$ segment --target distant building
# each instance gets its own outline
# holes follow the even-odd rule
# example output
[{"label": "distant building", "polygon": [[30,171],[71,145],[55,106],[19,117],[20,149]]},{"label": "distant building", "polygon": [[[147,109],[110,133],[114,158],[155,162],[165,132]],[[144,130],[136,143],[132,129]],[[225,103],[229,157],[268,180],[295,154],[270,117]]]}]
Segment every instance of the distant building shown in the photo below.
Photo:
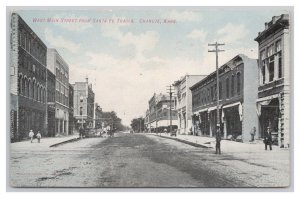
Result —
[{"label": "distant building", "polygon": [[88,79],[87,77],[85,82],[77,82],[73,85],[74,89],[74,116],[76,120],[76,127],[78,130],[78,127],[82,126],[86,128],[92,128],[93,126],[94,112],[94,101],[95,95],[92,89],[92,84],[88,84]]},{"label": "distant building", "polygon": [[206,76],[204,75],[186,75],[179,80],[175,81],[173,85],[175,89],[175,96],[176,94],[175,100],[176,108],[178,115],[178,133],[181,134],[187,134],[192,133],[192,93],[190,89],[189,88],[201,80]]},{"label": "distant building", "polygon": [[216,126],[219,123],[225,139],[226,138],[234,139],[246,142],[250,140],[250,131],[253,127],[257,127],[256,105],[257,91],[257,60],[249,58],[241,54],[236,56],[219,68],[219,109],[220,123],[217,122],[217,115],[216,72],[212,73],[191,87],[192,95],[193,127],[194,132],[201,136],[215,136]]},{"label": "distant building", "polygon": [[47,136],[51,137],[55,136],[55,124],[56,126],[55,117],[55,87],[56,81],[55,76],[48,68],[47,71],[47,121],[48,131]]},{"label": "distant building", "polygon": [[[173,120],[172,121],[172,126],[173,130],[178,128],[177,111],[175,109],[175,101],[173,98],[171,101],[171,107],[170,104],[170,100],[169,96],[161,94],[156,95],[155,92],[154,94],[149,101],[149,121],[147,125],[148,126],[148,130],[158,132],[162,131],[166,128],[169,132],[170,120]],[[171,119],[170,118],[170,107],[171,109]]]},{"label": "distant building", "polygon": [[291,59],[291,39],[289,27],[290,27],[290,22],[289,15],[285,14],[278,16],[274,16],[270,22],[265,23],[265,28],[261,33],[260,31],[255,39],[258,43],[259,47],[259,62],[258,66],[259,72],[259,81],[257,105],[257,112],[259,119],[259,137],[263,138],[267,130],[267,127],[270,127],[273,134],[277,139],[277,143],[282,147],[289,147],[290,141],[290,87],[291,81],[290,77]]},{"label": "distant building", "polygon": [[95,128],[100,129],[98,128],[102,128],[102,123],[104,122],[102,114],[103,114],[102,109],[98,103],[95,103]]},{"label": "distant building", "polygon": [[29,130],[34,130],[34,132],[40,131],[43,137],[47,134],[47,124],[46,126],[47,115],[46,80],[47,76],[46,59],[47,47],[36,34],[24,21],[18,14],[14,13],[11,16],[11,30],[10,39],[11,43],[10,64],[10,121],[11,141],[18,141],[28,137]]},{"label": "distant building", "polygon": [[144,123],[144,127],[146,132],[150,132],[150,128],[149,117],[149,109],[147,109],[145,113]]},{"label": "distant building", "polygon": [[55,113],[56,122],[55,127],[56,125],[55,133],[56,135],[60,134],[61,135],[68,135],[69,131],[69,67],[68,65],[63,59],[57,51],[56,49],[49,48],[47,52],[47,66],[50,71],[55,75],[56,80],[55,103],[56,112]]},{"label": "distant building", "polygon": [[73,134],[75,125],[74,112],[74,89],[72,85],[70,83],[69,85],[69,134]]}]

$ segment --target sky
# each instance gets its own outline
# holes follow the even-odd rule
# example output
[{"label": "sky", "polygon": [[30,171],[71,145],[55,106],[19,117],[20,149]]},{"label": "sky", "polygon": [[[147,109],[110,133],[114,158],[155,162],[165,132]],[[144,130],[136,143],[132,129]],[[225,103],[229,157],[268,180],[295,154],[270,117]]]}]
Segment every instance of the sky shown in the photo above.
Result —
[{"label": "sky", "polygon": [[220,48],[226,51],[219,54],[219,67],[238,54],[244,54],[250,58],[258,58],[257,52],[258,46],[254,39],[264,28],[264,23],[270,21],[272,16],[289,13],[289,8],[275,7],[147,7],[108,7],[86,8],[67,8],[36,10],[15,10],[17,12],[49,48],[55,48],[69,65],[70,83],[85,81],[86,76],[92,84],[95,94],[95,101],[101,106],[104,111],[115,111],[125,125],[129,125],[133,118],[144,116],[148,106],[148,102],[154,93],[167,93],[166,87],[186,74],[195,75],[207,75],[215,70],[215,53],[208,53],[208,43],[220,42],[226,44]]}]

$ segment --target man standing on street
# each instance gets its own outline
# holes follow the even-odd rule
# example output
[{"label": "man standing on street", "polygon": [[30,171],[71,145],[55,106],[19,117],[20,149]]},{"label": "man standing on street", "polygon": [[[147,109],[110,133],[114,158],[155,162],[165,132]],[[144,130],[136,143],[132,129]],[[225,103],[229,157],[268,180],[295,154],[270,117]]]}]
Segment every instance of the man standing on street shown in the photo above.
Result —
[{"label": "man standing on street", "polygon": [[267,146],[268,144],[271,151],[272,149],[272,137],[270,129],[270,127],[267,128],[267,133],[265,135],[264,140],[265,146],[265,150],[267,150]]},{"label": "man standing on street", "polygon": [[250,132],[251,138],[251,142],[254,142],[254,140],[256,133],[256,127],[253,127]]},{"label": "man standing on street", "polygon": [[31,131],[30,129],[29,136],[31,140],[31,144],[33,141],[34,133],[32,129]]},{"label": "man standing on street", "polygon": [[216,154],[221,154],[221,150],[220,146],[221,140],[221,135],[220,126],[221,125],[217,124],[216,135]]}]

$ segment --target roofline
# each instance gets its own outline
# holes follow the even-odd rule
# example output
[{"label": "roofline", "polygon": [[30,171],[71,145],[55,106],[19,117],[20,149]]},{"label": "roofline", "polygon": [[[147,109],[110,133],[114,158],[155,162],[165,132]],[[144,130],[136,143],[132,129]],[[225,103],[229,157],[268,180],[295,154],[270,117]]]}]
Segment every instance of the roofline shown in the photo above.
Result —
[{"label": "roofline", "polygon": [[[243,54],[239,54],[235,56],[220,67],[217,69],[219,70],[223,68],[228,65],[228,63],[232,62],[235,59],[239,57],[243,60],[244,63],[245,61],[245,59],[251,59],[247,57],[247,56]],[[193,89],[206,80],[211,76],[215,74],[217,72],[215,71],[209,74],[203,79],[196,83],[188,89],[192,90]],[[253,60],[255,60],[254,58]]]}]

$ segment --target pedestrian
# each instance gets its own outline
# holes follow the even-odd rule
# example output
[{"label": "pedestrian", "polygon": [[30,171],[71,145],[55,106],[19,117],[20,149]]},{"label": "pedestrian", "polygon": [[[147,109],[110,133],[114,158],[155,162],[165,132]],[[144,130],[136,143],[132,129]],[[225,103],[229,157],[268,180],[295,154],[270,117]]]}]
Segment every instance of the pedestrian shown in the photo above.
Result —
[{"label": "pedestrian", "polygon": [[251,142],[254,142],[254,140],[256,133],[256,127],[253,127],[250,132],[251,138]]},{"label": "pedestrian", "polygon": [[221,135],[220,126],[221,125],[217,124],[216,135],[216,154],[221,154]]},{"label": "pedestrian", "polygon": [[267,149],[268,144],[271,151],[272,149],[272,139],[271,130],[270,129],[272,128],[268,127],[267,128],[267,133],[266,133],[264,138],[265,150],[267,150]]},{"label": "pedestrian", "polygon": [[30,130],[29,134],[30,140],[31,138],[31,144],[33,142],[34,134],[33,130]]},{"label": "pedestrian", "polygon": [[80,127],[79,130],[79,135],[81,139],[83,136],[84,131],[83,127]]},{"label": "pedestrian", "polygon": [[39,130],[36,136],[38,140],[38,143],[40,143],[41,138],[41,134]]}]

